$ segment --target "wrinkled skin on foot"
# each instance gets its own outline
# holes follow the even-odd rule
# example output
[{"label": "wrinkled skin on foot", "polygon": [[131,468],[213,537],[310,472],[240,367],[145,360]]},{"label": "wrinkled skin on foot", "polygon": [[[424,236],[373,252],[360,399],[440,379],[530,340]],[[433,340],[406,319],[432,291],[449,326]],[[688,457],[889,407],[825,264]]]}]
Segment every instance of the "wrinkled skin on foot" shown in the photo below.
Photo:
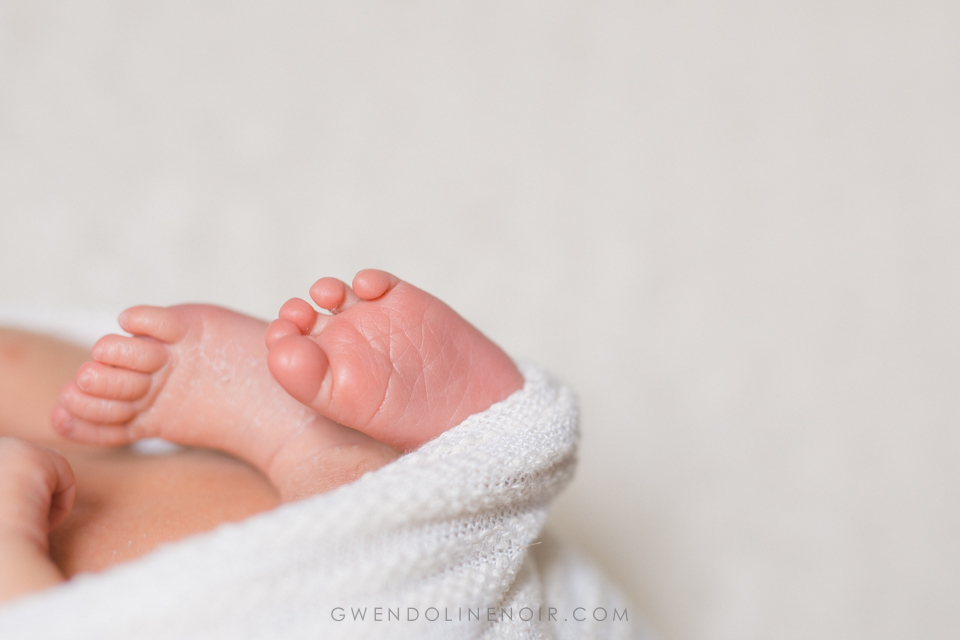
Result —
[{"label": "wrinkled skin on foot", "polygon": [[331,315],[319,314],[301,298],[288,301],[268,330],[269,368],[275,379],[297,400],[336,422],[353,428],[402,451],[413,450],[464,420],[502,400],[523,386],[523,378],[512,361],[502,350],[440,300],[384,271],[370,269],[357,273],[352,288],[334,278],[320,278],[309,291],[313,301]]}]

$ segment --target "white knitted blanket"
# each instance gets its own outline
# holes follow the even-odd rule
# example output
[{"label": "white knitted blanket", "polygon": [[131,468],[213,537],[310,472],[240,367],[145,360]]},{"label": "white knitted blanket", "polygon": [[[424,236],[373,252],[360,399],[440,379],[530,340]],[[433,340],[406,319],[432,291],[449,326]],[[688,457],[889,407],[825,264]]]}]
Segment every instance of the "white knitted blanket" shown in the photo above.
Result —
[{"label": "white knitted blanket", "polygon": [[526,387],[417,450],[351,484],[160,548],[141,558],[94,575],[81,575],[62,585],[0,607],[0,638],[231,638],[639,638],[636,614],[595,569],[541,533],[550,503],[573,475],[578,437],[576,398],[570,390],[535,367],[523,366]]}]

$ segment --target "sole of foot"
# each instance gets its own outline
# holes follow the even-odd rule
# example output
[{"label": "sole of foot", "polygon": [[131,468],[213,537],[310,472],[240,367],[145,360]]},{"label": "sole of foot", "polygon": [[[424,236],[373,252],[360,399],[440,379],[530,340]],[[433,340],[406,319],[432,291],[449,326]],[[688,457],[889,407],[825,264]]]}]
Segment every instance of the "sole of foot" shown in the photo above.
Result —
[{"label": "sole of foot", "polygon": [[350,286],[334,278],[321,278],[309,289],[312,300],[330,314],[320,314],[305,300],[293,299],[285,303],[267,332],[269,370],[279,384],[298,400],[324,416],[362,432],[401,451],[411,451],[475,414],[508,397],[523,386],[523,378],[514,363],[501,349],[440,300],[386,272],[370,269],[358,272]]},{"label": "sole of foot", "polygon": [[219,307],[204,305],[186,305],[171,307],[136,306],[124,312],[119,319],[121,327],[133,336],[106,335],[92,348],[92,360],[81,366],[74,379],[63,388],[52,418],[55,430],[72,440],[101,445],[122,445],[147,437],[158,437],[183,445],[217,449],[243,459],[262,471],[274,483],[284,500],[291,500],[339,486],[394,459],[399,453],[368,436],[330,420],[291,398],[275,381],[266,367],[265,322]]}]

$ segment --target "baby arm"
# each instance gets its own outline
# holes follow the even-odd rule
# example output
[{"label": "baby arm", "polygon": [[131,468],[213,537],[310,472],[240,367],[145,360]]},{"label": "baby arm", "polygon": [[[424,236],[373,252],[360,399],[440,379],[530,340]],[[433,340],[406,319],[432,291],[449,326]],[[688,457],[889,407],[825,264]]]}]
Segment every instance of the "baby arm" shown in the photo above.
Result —
[{"label": "baby arm", "polygon": [[65,580],[48,555],[48,533],[65,520],[71,509],[75,493],[75,479],[71,468],[62,455],[52,450],[35,446],[13,438],[0,438],[0,603]]}]

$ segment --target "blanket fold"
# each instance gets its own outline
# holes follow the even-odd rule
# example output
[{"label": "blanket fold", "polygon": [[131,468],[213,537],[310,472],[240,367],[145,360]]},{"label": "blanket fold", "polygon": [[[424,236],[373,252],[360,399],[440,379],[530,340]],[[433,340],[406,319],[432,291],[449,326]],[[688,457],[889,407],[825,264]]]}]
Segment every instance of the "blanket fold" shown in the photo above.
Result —
[{"label": "blanket fold", "polygon": [[578,412],[574,393],[538,368],[524,365],[525,388],[411,453],[349,485],[160,548],[146,556],[95,575],[80,575],[65,584],[0,607],[0,637],[19,638],[433,638],[636,638],[625,601],[596,570],[541,533],[551,501],[573,476],[578,438]]}]

